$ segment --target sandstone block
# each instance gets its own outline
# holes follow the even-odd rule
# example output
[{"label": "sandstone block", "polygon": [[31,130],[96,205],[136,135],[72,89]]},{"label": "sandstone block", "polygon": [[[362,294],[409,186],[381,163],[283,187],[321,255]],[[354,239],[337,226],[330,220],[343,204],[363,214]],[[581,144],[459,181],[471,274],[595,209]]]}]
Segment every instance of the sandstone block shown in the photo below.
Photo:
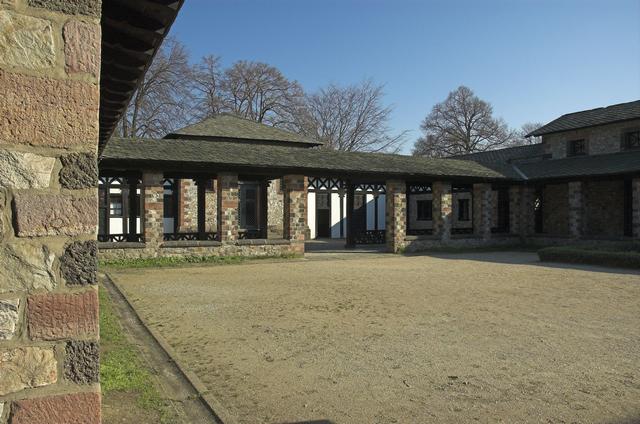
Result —
[{"label": "sandstone block", "polygon": [[97,245],[95,241],[87,241],[85,242],[75,242],[66,246],[64,254],[60,257],[60,269],[62,275],[68,284],[77,285],[97,284]]},{"label": "sandstone block", "polygon": [[65,57],[66,69],[68,73],[88,73],[97,78],[100,71],[101,43],[100,26],[96,24],[89,24],[75,20],[71,20],[65,24],[63,31],[65,46]]},{"label": "sandstone block", "polygon": [[101,0],[76,0],[72,1],[66,0],[28,0],[27,4],[32,7],[46,8],[46,9],[71,15],[87,15],[89,16],[100,17],[101,13]]},{"label": "sandstone block", "polygon": [[0,64],[5,65],[22,67],[32,69],[44,69],[51,68],[55,63],[55,53],[53,33],[51,22],[47,20],[19,14],[8,10],[0,10],[0,45]]},{"label": "sandstone block", "polygon": [[0,149],[0,187],[19,189],[40,188],[45,188],[49,187],[51,176],[55,162],[55,158],[42,156],[34,154]]},{"label": "sandstone block", "polygon": [[0,351],[0,395],[4,395],[22,390],[26,388],[31,388],[43,386],[55,383],[57,380],[57,362],[52,348],[28,347],[22,347],[9,350]]},{"label": "sandstone block", "polygon": [[65,379],[78,384],[88,384],[98,382],[99,378],[99,348],[97,342],[75,341],[71,341],[66,344],[65,350],[64,373]]},{"label": "sandstone block", "polygon": [[30,337],[34,340],[55,340],[80,337],[96,337],[98,332],[98,298],[95,290],[89,290],[85,292],[73,294],[69,293],[62,293],[35,295],[28,298],[28,305],[27,318]]},{"label": "sandstone block", "polygon": [[100,412],[101,410],[100,393],[92,392],[90,393],[78,393],[15,401],[12,405],[11,424],[43,423],[50,424],[100,424],[101,420]]},{"label": "sandstone block", "polygon": [[16,193],[14,199],[16,232],[19,237],[27,237],[53,235],[67,235],[71,236],[83,234],[92,234],[96,232],[97,220],[97,197],[88,197],[76,198],[66,195],[56,194]]},{"label": "sandstone block", "polygon": [[14,336],[19,317],[18,313],[20,300],[18,297],[14,299],[10,299],[0,300],[0,340],[9,340]]},{"label": "sandstone block", "polygon": [[0,85],[2,92],[0,99],[0,142],[42,146],[61,147],[82,146],[94,151],[98,134],[99,85],[78,81],[53,79],[16,74],[0,70]]},{"label": "sandstone block", "polygon": [[97,187],[98,173],[97,158],[92,154],[73,153],[61,157],[62,167],[59,178],[60,183],[64,188],[71,189],[81,189]]},{"label": "sandstone block", "polygon": [[0,247],[0,288],[0,292],[31,291],[41,289],[52,290],[56,285],[56,278],[52,268],[55,257],[46,246],[36,246],[16,244],[7,244]]}]

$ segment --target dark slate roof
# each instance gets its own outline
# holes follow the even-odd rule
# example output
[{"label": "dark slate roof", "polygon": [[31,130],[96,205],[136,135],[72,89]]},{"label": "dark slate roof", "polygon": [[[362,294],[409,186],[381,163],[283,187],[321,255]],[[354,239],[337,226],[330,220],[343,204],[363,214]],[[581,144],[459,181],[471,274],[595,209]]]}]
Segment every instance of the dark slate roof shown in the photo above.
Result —
[{"label": "dark slate roof", "polygon": [[293,143],[307,147],[311,147],[321,145],[322,143],[307,139],[301,135],[226,113],[222,113],[213,117],[208,118],[202,121],[188,126],[167,135],[165,138],[182,138],[220,140],[226,141],[235,140],[264,141],[284,143]]},{"label": "dark slate roof", "polygon": [[528,180],[535,180],[576,177],[617,175],[637,173],[640,174],[640,151],[628,151],[618,153],[572,157],[560,159],[546,160],[538,162],[524,163],[515,165],[526,176]]},{"label": "dark slate roof", "polygon": [[478,163],[452,159],[434,159],[412,156],[372,153],[343,152],[313,149],[302,149],[294,147],[262,144],[244,144],[232,142],[183,139],[134,139],[112,138],[102,154],[101,167],[120,169],[129,165],[152,168],[156,167],[166,169],[170,166],[178,166],[180,170],[189,171],[196,169],[214,172],[224,170],[275,172],[297,171],[309,175],[339,175],[345,178],[349,175],[376,175],[382,178],[395,176],[405,178],[452,177],[494,180],[505,179],[503,175]]},{"label": "dark slate roof", "polygon": [[457,159],[473,161],[481,164],[512,179],[521,179],[524,177],[513,164],[515,163],[529,161],[538,161],[542,160],[544,153],[543,143],[538,143],[530,145],[519,146],[475,153],[454,156],[453,158]]},{"label": "dark slate roof", "polygon": [[538,157],[542,157],[544,153],[544,149],[542,143],[528,145],[518,146],[481,152],[453,156],[457,159],[471,160],[483,163],[489,163],[502,161],[505,162],[516,160],[527,159]]},{"label": "dark slate roof", "polygon": [[99,147],[101,151],[113,132],[132,96],[141,82],[156,53],[174,21],[185,0],[103,0],[101,12],[101,60],[99,134]]},{"label": "dark slate roof", "polygon": [[640,119],[640,100],[631,102],[618,104],[605,107],[588,110],[566,114],[537,129],[526,136],[537,136],[588,127],[635,119]]}]

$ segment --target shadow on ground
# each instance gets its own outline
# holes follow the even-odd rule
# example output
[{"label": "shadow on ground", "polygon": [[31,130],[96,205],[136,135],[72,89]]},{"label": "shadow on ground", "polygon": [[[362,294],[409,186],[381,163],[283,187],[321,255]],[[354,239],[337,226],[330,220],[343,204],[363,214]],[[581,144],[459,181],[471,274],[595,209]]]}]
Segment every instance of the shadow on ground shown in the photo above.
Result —
[{"label": "shadow on ground", "polygon": [[504,264],[529,265],[550,268],[579,270],[593,272],[622,274],[627,275],[640,275],[640,270],[579,264],[548,262],[541,262],[538,257],[537,253],[524,251],[486,251],[484,252],[469,252],[461,253],[427,252],[407,255],[407,257],[426,256],[442,259],[453,260],[462,260]]}]

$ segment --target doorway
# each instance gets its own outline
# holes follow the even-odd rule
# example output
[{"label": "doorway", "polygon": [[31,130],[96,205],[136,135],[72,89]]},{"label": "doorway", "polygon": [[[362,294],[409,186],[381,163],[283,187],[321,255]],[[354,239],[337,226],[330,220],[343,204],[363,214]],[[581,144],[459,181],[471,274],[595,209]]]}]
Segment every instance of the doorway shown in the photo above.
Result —
[{"label": "doorway", "polygon": [[316,238],[331,238],[331,198],[330,193],[316,193]]}]

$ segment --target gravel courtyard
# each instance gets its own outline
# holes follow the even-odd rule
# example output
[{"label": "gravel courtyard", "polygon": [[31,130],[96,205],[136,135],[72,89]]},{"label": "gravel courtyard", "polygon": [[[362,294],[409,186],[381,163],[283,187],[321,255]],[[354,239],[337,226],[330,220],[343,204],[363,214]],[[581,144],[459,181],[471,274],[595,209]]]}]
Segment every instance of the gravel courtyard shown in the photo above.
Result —
[{"label": "gravel courtyard", "polygon": [[244,265],[115,271],[109,274],[128,295],[139,313],[170,342],[184,364],[197,374],[226,411],[240,423],[295,423],[319,420],[332,423],[523,422],[548,423],[631,423],[640,421],[640,273],[584,267],[542,266],[531,253],[502,252],[476,254],[402,257],[393,255],[352,255],[349,259],[305,260],[275,263],[258,262]]}]

